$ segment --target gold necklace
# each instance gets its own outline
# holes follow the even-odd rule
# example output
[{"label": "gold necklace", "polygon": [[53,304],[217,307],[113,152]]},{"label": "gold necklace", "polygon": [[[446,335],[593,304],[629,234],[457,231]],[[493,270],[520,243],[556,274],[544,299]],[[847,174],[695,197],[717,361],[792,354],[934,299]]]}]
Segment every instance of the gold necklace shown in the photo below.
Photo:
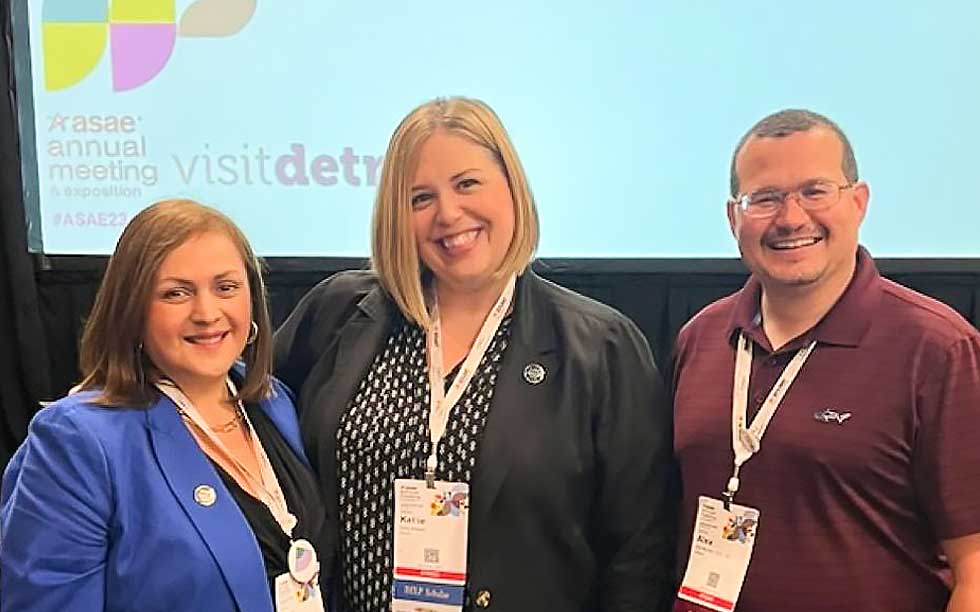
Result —
[{"label": "gold necklace", "polygon": [[[231,420],[223,424],[214,426],[208,425],[208,428],[215,433],[225,434],[239,428],[244,419],[244,415],[241,409],[236,408],[235,413]],[[193,420],[189,416],[182,408],[178,407],[178,411],[181,417],[195,425]]]},{"label": "gold necklace", "polygon": [[243,419],[242,413],[236,409],[235,413],[231,420],[222,425],[214,426],[209,426],[214,432],[223,434],[228,433],[236,429],[238,429]]}]

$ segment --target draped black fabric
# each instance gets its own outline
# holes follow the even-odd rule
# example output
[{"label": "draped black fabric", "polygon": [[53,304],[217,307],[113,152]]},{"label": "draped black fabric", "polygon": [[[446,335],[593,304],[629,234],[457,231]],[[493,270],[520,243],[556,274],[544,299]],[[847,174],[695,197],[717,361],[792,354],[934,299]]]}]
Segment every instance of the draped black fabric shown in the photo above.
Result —
[{"label": "draped black fabric", "polygon": [[[535,265],[536,270],[543,276],[564,286],[614,306],[635,321],[649,340],[658,364],[663,370],[669,360],[673,340],[681,326],[703,306],[740,288],[747,277],[747,273],[702,273],[632,272],[626,273],[556,272],[549,267]],[[63,394],[77,379],[77,344],[83,320],[91,306],[101,274],[101,268],[82,270],[43,270],[36,273],[40,313],[49,336],[50,368],[53,394]],[[980,328],[980,270],[956,273],[908,272],[890,273],[888,262],[879,262],[883,275],[947,303]],[[267,278],[273,322],[278,326],[308,289],[338,269],[311,262],[308,269],[297,270],[295,263],[284,269],[272,260]],[[106,260],[86,257],[73,261],[69,265],[91,267]]]},{"label": "draped black fabric", "polygon": [[48,396],[51,388],[48,367],[48,345],[37,306],[36,288],[31,257],[28,253],[16,125],[16,103],[12,69],[10,19],[9,10],[0,10],[4,42],[0,47],[0,80],[4,85],[4,94],[0,100],[0,469],[4,466],[26,433],[27,424],[37,405],[37,399]]}]

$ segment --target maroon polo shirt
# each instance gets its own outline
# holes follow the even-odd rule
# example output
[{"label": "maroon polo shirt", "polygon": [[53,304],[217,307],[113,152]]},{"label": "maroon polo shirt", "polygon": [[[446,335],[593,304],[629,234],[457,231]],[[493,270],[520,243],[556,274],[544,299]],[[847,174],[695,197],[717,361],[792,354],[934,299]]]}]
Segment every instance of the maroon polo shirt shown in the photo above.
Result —
[{"label": "maroon polo shirt", "polygon": [[815,327],[774,353],[759,322],[760,283],[754,277],[737,293],[706,307],[683,328],[678,338],[674,365],[675,441],[684,490],[680,553],[681,573],[686,565],[699,495],[719,497],[732,471],[731,406],[736,340],[741,329],[754,343],[748,410],[750,420],[796,350],[815,339],[818,344],[774,416],[758,453],[743,466],[737,502],[761,510],[755,550],[737,608],[741,612],[942,612],[949,598],[950,572],[941,554],[940,541],[980,532],[980,334],[950,307],[880,277],[868,253],[860,248],[855,275],[839,301]]}]

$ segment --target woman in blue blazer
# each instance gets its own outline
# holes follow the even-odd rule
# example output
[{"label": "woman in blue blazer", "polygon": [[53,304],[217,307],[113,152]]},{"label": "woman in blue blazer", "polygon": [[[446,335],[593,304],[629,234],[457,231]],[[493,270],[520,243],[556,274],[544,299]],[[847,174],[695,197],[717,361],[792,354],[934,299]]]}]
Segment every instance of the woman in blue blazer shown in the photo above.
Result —
[{"label": "woman in blue blazer", "polygon": [[77,391],[41,411],[33,418],[28,437],[7,467],[0,492],[0,607],[3,611],[184,610],[271,612],[289,602],[304,610],[321,610],[315,551],[324,519],[317,489],[302,451],[294,408],[287,390],[271,377],[271,333],[259,263],[241,232],[221,213],[185,199],[159,202],[137,215],[126,228],[111,259],[82,339],[81,364],[83,379]]}]

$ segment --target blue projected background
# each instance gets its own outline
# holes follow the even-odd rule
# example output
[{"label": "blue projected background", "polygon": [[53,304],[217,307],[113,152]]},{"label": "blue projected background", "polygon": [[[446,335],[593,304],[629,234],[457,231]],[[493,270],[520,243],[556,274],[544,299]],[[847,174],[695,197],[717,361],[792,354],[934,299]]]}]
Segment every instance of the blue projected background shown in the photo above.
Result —
[{"label": "blue projected background", "polygon": [[177,195],[200,199],[233,215],[262,255],[363,256],[367,254],[370,212],[387,138],[408,109],[439,94],[481,97],[495,108],[508,128],[529,176],[542,217],[541,257],[729,257],[738,255],[724,216],[730,150],[752,122],[781,107],[807,107],[835,118],[852,139],[862,177],[871,185],[872,200],[861,238],[877,256],[980,257],[980,208],[975,201],[976,145],[980,138],[980,3],[967,1],[924,3],[829,1],[818,4],[707,1],[662,3],[643,0],[465,3],[213,0],[29,0],[16,16],[22,110],[22,142],[32,248],[53,254],[110,253],[125,221],[153,200]]}]

